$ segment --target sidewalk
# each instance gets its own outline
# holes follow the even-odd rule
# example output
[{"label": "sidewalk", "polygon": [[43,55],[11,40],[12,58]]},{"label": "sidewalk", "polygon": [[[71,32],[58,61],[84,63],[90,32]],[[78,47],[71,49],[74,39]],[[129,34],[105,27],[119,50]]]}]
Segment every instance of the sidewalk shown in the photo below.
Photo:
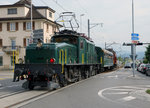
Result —
[{"label": "sidewalk", "polygon": [[0,70],[0,80],[11,79],[13,78],[13,74],[14,74],[13,70]]}]

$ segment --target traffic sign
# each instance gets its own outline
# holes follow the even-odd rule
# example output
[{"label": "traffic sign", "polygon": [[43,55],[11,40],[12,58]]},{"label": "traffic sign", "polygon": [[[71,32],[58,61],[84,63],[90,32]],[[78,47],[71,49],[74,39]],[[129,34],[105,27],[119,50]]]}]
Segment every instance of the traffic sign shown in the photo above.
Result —
[{"label": "traffic sign", "polygon": [[132,33],[131,36],[136,37],[138,37],[140,35],[136,33]]},{"label": "traffic sign", "polygon": [[139,37],[134,37],[136,36],[133,37],[132,35],[131,40],[137,41],[138,39],[139,41]]},{"label": "traffic sign", "polygon": [[132,43],[137,44],[138,42],[139,41],[132,40]]},{"label": "traffic sign", "polygon": [[39,29],[37,30],[33,30],[33,37],[43,37],[43,29]]},{"label": "traffic sign", "polygon": [[39,30],[34,30],[33,33],[33,43],[37,43],[39,38],[42,42],[43,40],[43,29],[37,29]]}]

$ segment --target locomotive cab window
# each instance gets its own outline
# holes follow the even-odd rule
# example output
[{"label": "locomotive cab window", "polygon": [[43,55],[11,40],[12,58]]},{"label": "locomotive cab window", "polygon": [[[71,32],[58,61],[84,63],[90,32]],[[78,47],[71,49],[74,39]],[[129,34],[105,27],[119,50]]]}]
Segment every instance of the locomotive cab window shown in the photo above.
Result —
[{"label": "locomotive cab window", "polygon": [[81,41],[80,44],[80,48],[83,49],[83,41]]},{"label": "locomotive cab window", "polygon": [[77,39],[78,38],[74,37],[69,36],[71,37],[67,36],[63,36],[61,37],[55,37],[52,39],[52,43],[53,42],[61,43],[64,42],[72,44],[77,44]]}]

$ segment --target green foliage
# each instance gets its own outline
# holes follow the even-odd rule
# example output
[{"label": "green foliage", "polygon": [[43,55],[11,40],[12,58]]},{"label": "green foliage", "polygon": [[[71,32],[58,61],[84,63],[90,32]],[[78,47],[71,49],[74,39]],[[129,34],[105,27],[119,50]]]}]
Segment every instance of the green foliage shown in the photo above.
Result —
[{"label": "green foliage", "polygon": [[150,89],[149,89],[145,91],[147,92],[146,93],[150,94]]},{"label": "green foliage", "polygon": [[143,63],[147,64],[148,62],[149,61],[145,58],[143,58]]},{"label": "green foliage", "polygon": [[147,50],[145,52],[145,57],[144,62],[149,63],[150,63],[150,45],[146,48]]}]

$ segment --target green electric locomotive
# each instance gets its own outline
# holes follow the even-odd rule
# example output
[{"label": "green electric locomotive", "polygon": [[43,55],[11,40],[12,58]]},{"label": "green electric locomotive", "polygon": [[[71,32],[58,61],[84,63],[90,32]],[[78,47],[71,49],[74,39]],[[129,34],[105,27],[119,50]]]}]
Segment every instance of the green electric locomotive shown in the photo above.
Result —
[{"label": "green electric locomotive", "polygon": [[16,64],[15,67],[14,77],[14,81],[18,81],[20,78],[23,79],[27,79],[27,80],[23,85],[24,89],[25,88],[33,89],[36,86],[47,87],[54,88],[60,86],[64,86],[68,84],[69,83],[75,82],[89,77],[97,74],[104,70],[104,68],[113,66],[113,54],[110,52],[102,50],[100,47],[95,47],[94,43],[88,38],[82,34],[80,34],[74,31],[67,30],[63,30],[63,31],[56,33],[55,34],[51,39],[51,43],[42,43],[39,41],[38,43],[30,44],[26,49],[25,63],[23,64]]}]

